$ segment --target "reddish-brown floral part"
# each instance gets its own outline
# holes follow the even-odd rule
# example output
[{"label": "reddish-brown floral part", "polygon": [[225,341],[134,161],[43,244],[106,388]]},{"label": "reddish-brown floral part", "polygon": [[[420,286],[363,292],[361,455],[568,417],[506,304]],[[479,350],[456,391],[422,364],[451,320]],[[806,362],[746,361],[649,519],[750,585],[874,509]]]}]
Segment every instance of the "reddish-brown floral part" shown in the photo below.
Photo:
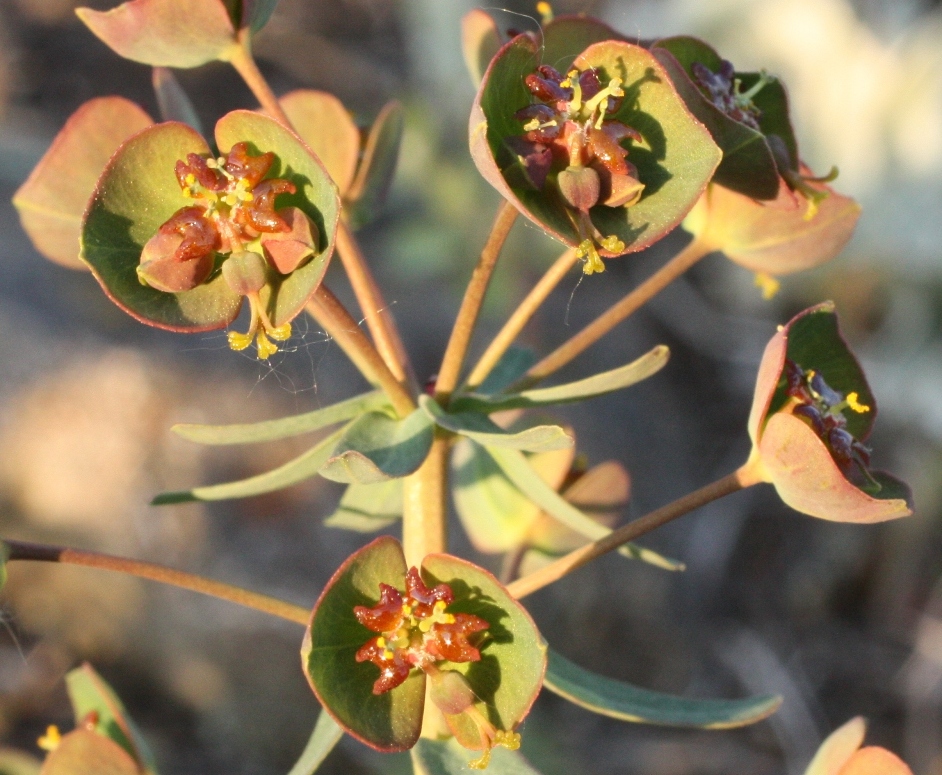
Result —
[{"label": "reddish-brown floral part", "polygon": [[380,600],[374,607],[356,606],[353,613],[361,624],[380,635],[369,640],[356,654],[357,662],[370,661],[380,669],[380,676],[374,683],[373,694],[382,694],[402,684],[413,668],[428,670],[438,661],[471,662],[480,660],[480,651],[468,640],[471,636],[489,628],[488,622],[471,614],[447,612],[447,607],[455,598],[448,584],[441,584],[429,589],[421,579],[418,569],[413,567],[406,574],[406,595],[390,585],[380,583]]}]

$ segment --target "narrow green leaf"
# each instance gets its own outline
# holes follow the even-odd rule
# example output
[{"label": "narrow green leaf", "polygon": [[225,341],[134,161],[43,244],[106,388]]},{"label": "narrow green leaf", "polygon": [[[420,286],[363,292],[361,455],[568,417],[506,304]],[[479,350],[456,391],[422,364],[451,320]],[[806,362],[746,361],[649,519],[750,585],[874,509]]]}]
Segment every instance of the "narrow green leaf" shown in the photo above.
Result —
[{"label": "narrow green leaf", "polygon": [[739,700],[717,700],[685,698],[648,690],[596,674],[582,668],[549,649],[549,661],[544,684],[548,689],[572,702],[593,712],[631,722],[712,729],[723,729],[739,727],[758,722],[775,712],[782,703],[781,697],[769,695]]},{"label": "narrow green leaf", "polygon": [[154,758],[141,734],[129,716],[121,701],[107,683],[87,662],[66,674],[66,684],[76,721],[76,726],[80,727],[89,714],[93,712],[97,715],[96,731],[118,744],[137,761],[151,771],[155,770]]},{"label": "narrow green leaf", "polygon": [[194,488],[187,491],[170,492],[159,495],[153,499],[152,505],[164,505],[194,501],[212,501],[248,497],[278,490],[315,476],[333,452],[345,429],[341,429],[322,440],[306,452],[281,466],[268,472],[238,481]]},{"label": "narrow green leaf", "polygon": [[374,391],[345,400],[324,408],[289,417],[249,424],[219,425],[177,424],[170,429],[183,438],[199,443],[211,445],[224,445],[263,442],[282,439],[315,431],[333,424],[354,418],[360,414],[387,406],[389,401],[381,391]]},{"label": "narrow green leaf", "polygon": [[403,507],[403,480],[399,478],[372,484],[352,484],[348,485],[336,511],[324,521],[325,526],[367,533],[382,529],[401,518]]},{"label": "narrow green leaf", "polygon": [[516,347],[510,347],[499,360],[484,381],[478,387],[474,393],[486,395],[491,395],[502,391],[522,377],[537,361],[537,356],[533,351],[526,348]]},{"label": "narrow green leaf", "polygon": [[320,470],[320,474],[330,480],[348,484],[352,483],[369,484],[405,476],[414,472],[425,459],[431,447],[433,436],[433,424],[423,410],[417,409],[406,418],[399,420],[381,412],[369,412],[361,416],[348,427],[333,453]]},{"label": "narrow green leaf", "polygon": [[348,214],[355,227],[360,227],[372,219],[385,200],[395,172],[404,126],[404,109],[399,101],[391,101],[385,105],[370,128],[357,174],[344,197],[348,205]]},{"label": "narrow green leaf", "polygon": [[553,425],[539,425],[514,433],[503,429],[483,414],[470,412],[448,413],[430,396],[423,395],[419,397],[420,408],[439,426],[454,433],[470,438],[482,445],[526,451],[539,452],[568,448],[574,445],[574,440],[561,427]]},{"label": "narrow green leaf", "polygon": [[203,127],[193,104],[189,97],[171,70],[165,67],[154,67],[152,73],[152,82],[162,121],[178,121],[188,125],[203,135]]},{"label": "narrow green leaf", "polygon": [[340,740],[344,734],[342,729],[326,711],[321,711],[314,729],[299,759],[287,775],[312,775]]},{"label": "narrow green leaf", "polygon": [[254,34],[260,31],[268,22],[279,1],[280,0],[243,0],[242,27],[249,27]]},{"label": "narrow green leaf", "polygon": [[453,403],[455,411],[475,410],[491,412],[505,409],[524,408],[562,404],[594,398],[628,387],[653,375],[666,365],[670,355],[668,346],[659,345],[636,360],[621,367],[573,382],[551,387],[523,391],[519,393],[492,397],[473,394],[458,397]]},{"label": "narrow green leaf", "polygon": [[[516,450],[488,446],[485,448],[510,481],[523,493],[546,512],[571,529],[593,541],[608,535],[611,530],[592,519],[567,501],[544,481],[532,468],[523,454]],[[639,559],[667,570],[680,570],[684,568],[683,564],[662,556],[655,552],[629,543],[619,548],[619,553],[633,559]]]},{"label": "narrow green leaf", "polygon": [[[470,760],[477,758],[475,753],[460,746],[454,739],[444,740],[435,740],[421,737],[411,752],[415,775],[466,775],[469,771],[468,764]],[[489,775],[539,775],[538,771],[534,769],[518,751],[510,751],[499,747],[492,750],[491,758],[486,771]]]}]

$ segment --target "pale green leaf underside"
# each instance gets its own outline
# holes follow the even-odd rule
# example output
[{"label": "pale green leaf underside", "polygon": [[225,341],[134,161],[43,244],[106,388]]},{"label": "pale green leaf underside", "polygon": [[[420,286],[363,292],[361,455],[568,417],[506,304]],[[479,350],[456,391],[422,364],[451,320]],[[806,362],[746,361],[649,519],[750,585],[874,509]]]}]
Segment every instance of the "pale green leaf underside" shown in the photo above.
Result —
[{"label": "pale green leaf underside", "polygon": [[170,492],[159,495],[153,499],[152,505],[162,505],[194,501],[212,501],[248,497],[281,489],[315,476],[333,452],[344,431],[341,429],[330,435],[296,458],[273,470],[242,480],[215,485],[199,487],[186,491]]},{"label": "pale green leaf underside", "polygon": [[781,703],[781,697],[768,695],[739,700],[696,699],[680,697],[644,689],[590,672],[571,662],[550,649],[544,686],[551,691],[593,712],[631,722],[711,729],[723,729],[744,726],[760,721],[775,712]]},{"label": "pale green leaf underside", "polygon": [[351,419],[363,413],[388,406],[388,400],[381,391],[373,391],[317,410],[289,417],[249,424],[218,425],[178,424],[170,429],[183,438],[199,443],[211,445],[228,445],[272,441],[312,432],[336,423]]},{"label": "pale green leaf underside", "polygon": [[377,531],[400,519],[402,515],[403,479],[392,479],[372,484],[352,484],[348,485],[336,511],[324,521],[325,526],[365,533]]},{"label": "pale green leaf underside", "polygon": [[314,729],[299,759],[287,775],[312,775],[317,769],[343,736],[343,731],[328,713],[322,710],[319,716]]}]

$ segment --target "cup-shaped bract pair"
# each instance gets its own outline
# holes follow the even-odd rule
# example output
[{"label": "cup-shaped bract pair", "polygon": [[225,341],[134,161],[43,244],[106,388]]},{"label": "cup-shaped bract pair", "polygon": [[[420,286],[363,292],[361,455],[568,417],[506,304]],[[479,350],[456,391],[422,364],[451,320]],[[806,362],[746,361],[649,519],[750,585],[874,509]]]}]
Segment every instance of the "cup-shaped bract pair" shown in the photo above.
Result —
[{"label": "cup-shaped bract pair", "polygon": [[[699,198],[722,156],[705,127],[690,114],[661,65],[648,50],[621,40],[606,40],[586,46],[585,31],[599,31],[577,24],[554,32],[552,48],[566,53],[550,60],[540,40],[529,34],[518,35],[499,50],[484,75],[471,114],[469,129],[472,155],[481,174],[522,213],[554,237],[577,249],[587,273],[605,270],[601,259],[638,251],[654,243],[678,224]],[[572,48],[565,50],[565,36],[570,35]]]},{"label": "cup-shaped bract pair", "polygon": [[800,313],[776,333],[767,346],[760,367],[747,429],[754,446],[751,461],[760,479],[772,483],[784,502],[798,511],[824,519],[843,522],[874,523],[912,514],[912,496],[906,484],[886,473],[870,469],[870,450],[865,446],[876,416],[875,400],[861,368],[841,336],[833,304],[827,302]]},{"label": "cup-shaped bract pair", "polygon": [[230,346],[242,350],[255,340],[260,358],[266,358],[278,349],[271,341],[288,338],[291,323],[321,282],[333,247],[340,208],[337,190],[319,160],[293,133],[270,118],[248,111],[234,111],[216,124],[215,140],[222,155],[216,158],[203,138],[184,123],[169,122],[152,126],[127,139],[114,155],[101,175],[85,215],[81,236],[81,256],[112,300],[141,322],[170,330],[194,332],[222,328],[232,322],[247,298],[252,312],[249,333],[230,333]]},{"label": "cup-shaped bract pair", "polygon": [[490,573],[458,558],[442,554],[426,555],[420,568],[408,568],[400,543],[385,535],[352,555],[334,574],[314,608],[302,650],[302,666],[315,693],[327,711],[352,736],[381,751],[400,751],[412,747],[418,739],[426,713],[441,712],[451,732],[464,747],[485,752],[478,763],[485,764],[490,749],[497,745],[513,748],[520,743],[514,729],[528,712],[541,687],[546,663],[546,648],[526,610],[512,598]]},{"label": "cup-shaped bract pair", "polygon": [[862,746],[866,730],[866,723],[862,717],[856,717],[836,730],[822,743],[805,772],[805,775],[912,775],[912,770],[897,756],[887,749],[877,746]]}]

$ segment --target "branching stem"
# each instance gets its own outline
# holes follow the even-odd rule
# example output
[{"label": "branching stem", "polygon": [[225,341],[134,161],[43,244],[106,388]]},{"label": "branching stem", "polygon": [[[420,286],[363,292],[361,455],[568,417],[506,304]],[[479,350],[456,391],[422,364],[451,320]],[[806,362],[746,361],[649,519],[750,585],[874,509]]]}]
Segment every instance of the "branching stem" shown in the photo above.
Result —
[{"label": "branching stem", "polygon": [[462,366],[484,297],[502,248],[517,217],[517,209],[505,200],[500,206],[491,231],[465,292],[441,365],[436,383],[435,398],[445,407],[458,384]]},{"label": "branching stem", "polygon": [[511,595],[518,599],[530,594],[560,579],[593,560],[671,521],[715,500],[760,482],[761,478],[754,458],[734,472],[683,497],[625,525],[602,538],[573,551],[541,569],[510,583],[507,588]]},{"label": "branching stem", "polygon": [[695,239],[644,282],[588,325],[532,367],[509,391],[521,390],[534,385],[568,363],[623,321],[696,263],[716,249]]},{"label": "branching stem", "polygon": [[244,28],[238,32],[239,43],[232,48],[228,61],[241,77],[265,111],[283,125],[294,131],[292,124],[282,108],[277,97],[258,68],[251,51],[250,42],[250,29]]},{"label": "branching stem", "polygon": [[560,256],[532,289],[513,313],[492,341],[471,371],[466,381],[465,389],[471,391],[478,387],[487,377],[501,358],[513,343],[538,309],[578,260],[575,249],[569,248]]},{"label": "branching stem", "polygon": [[343,305],[322,282],[307,306],[310,313],[332,338],[334,338],[358,368],[371,383],[377,384],[385,391],[398,415],[404,418],[415,409],[416,405],[411,396],[393,374],[368,337],[362,332],[357,323]]},{"label": "branching stem", "polygon": [[5,544],[9,547],[9,561],[20,560],[54,562],[108,570],[151,580],[218,598],[280,618],[306,626],[311,616],[310,610],[269,596],[253,592],[228,584],[152,563],[139,561],[65,547],[11,540],[5,540]]}]

